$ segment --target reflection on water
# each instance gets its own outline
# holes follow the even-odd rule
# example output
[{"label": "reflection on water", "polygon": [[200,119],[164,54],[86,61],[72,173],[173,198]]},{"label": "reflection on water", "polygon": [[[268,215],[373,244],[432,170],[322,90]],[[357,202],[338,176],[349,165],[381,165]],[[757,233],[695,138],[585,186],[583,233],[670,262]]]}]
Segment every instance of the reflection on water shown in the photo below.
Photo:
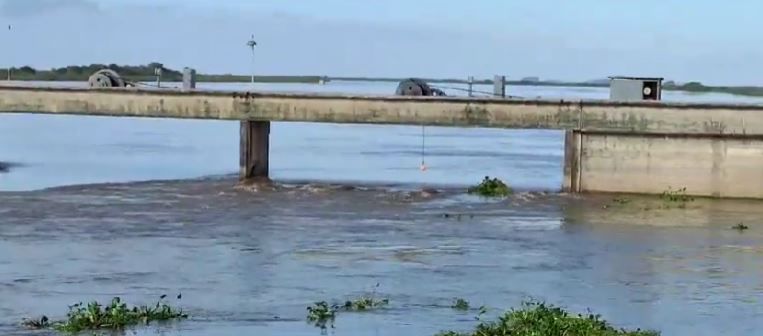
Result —
[{"label": "reflection on water", "polygon": [[[524,192],[504,201],[485,201],[464,194],[461,188],[421,191],[413,187],[357,187],[291,184],[253,191],[236,187],[231,179],[69,187],[45,191],[0,194],[0,312],[0,332],[23,334],[14,323],[23,317],[41,314],[62,317],[68,304],[83,300],[106,300],[117,294],[137,303],[148,302],[163,293],[183,292],[182,306],[191,313],[192,319],[163,329],[169,335],[316,335],[320,332],[304,322],[305,307],[316,300],[343,299],[370,291],[379,282],[378,294],[391,299],[390,308],[373,314],[340,315],[335,335],[431,335],[444,328],[466,329],[474,323],[473,315],[457,313],[448,308],[454,297],[464,297],[474,304],[492,306],[491,316],[528,298],[543,299],[581,311],[589,307],[622,326],[660,328],[667,335],[749,335],[763,327],[762,283],[763,226],[757,225],[762,211],[758,202],[697,201],[687,208],[642,210],[656,200],[635,198],[630,204],[604,207],[612,201],[607,195],[586,197]],[[729,228],[742,220],[752,228],[743,234]],[[155,329],[139,329],[138,335],[155,334]]]}]

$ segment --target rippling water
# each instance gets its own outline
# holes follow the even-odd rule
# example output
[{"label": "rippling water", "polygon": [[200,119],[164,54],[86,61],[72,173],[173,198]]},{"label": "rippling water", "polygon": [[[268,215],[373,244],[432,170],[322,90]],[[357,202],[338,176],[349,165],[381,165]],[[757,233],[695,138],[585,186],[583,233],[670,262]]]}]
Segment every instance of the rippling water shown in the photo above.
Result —
[{"label": "rippling water", "polygon": [[[581,196],[560,194],[563,137],[560,131],[526,131],[426,128],[425,156],[431,170],[421,173],[421,127],[275,123],[272,129],[272,172],[276,185],[254,189],[236,187],[238,124],[229,122],[27,115],[0,115],[0,160],[15,164],[0,177],[0,242],[0,335],[32,334],[17,327],[20,318],[41,315],[63,318],[67,305],[83,300],[108,300],[118,294],[133,303],[151,303],[158,295],[184,293],[180,305],[191,313],[191,320],[166,326],[137,329],[137,335],[201,335],[316,335],[321,332],[305,323],[305,307],[316,300],[340,300],[370,291],[378,283],[377,295],[390,298],[390,307],[375,313],[339,315],[334,335],[431,335],[442,329],[469,329],[477,312],[459,313],[448,308],[454,296],[491,307],[490,317],[529,298],[542,299],[580,311],[590,308],[620,326],[661,329],[665,335],[753,335],[763,327],[763,291],[761,202],[696,200],[684,208],[660,209],[662,203],[652,198],[634,198],[626,205],[613,204],[611,195]],[[486,175],[502,177],[521,191],[507,200],[488,201],[466,195],[462,188]],[[520,87],[524,95],[605,98],[606,90]],[[325,86],[264,88],[382,93],[394,84],[335,84]],[[743,234],[729,228],[742,221],[752,228]],[[729,96],[711,95],[698,99],[723,100]]]}]

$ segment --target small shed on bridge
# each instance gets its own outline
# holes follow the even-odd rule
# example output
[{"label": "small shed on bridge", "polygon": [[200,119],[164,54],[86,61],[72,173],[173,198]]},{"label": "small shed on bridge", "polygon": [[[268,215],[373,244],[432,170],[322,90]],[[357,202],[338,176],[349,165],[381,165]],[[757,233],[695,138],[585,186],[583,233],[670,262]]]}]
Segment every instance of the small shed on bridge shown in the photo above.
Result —
[{"label": "small shed on bridge", "polygon": [[610,100],[619,101],[632,101],[655,100],[661,100],[662,84],[664,78],[656,77],[636,77],[614,76],[610,78]]}]

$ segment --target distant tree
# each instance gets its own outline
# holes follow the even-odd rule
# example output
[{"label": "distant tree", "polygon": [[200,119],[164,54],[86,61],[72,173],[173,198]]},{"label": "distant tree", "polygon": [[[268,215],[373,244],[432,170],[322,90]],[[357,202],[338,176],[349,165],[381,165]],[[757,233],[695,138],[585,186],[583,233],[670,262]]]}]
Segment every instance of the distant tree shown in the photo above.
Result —
[{"label": "distant tree", "polygon": [[20,72],[35,75],[37,71],[33,68],[29,66],[24,66],[19,69]]},{"label": "distant tree", "polygon": [[83,67],[79,66],[71,66],[67,67],[67,73],[78,74],[83,74],[84,70],[85,70]]},{"label": "distant tree", "polygon": [[702,83],[698,82],[689,82],[683,85],[683,89],[697,91],[706,89],[706,88]]}]

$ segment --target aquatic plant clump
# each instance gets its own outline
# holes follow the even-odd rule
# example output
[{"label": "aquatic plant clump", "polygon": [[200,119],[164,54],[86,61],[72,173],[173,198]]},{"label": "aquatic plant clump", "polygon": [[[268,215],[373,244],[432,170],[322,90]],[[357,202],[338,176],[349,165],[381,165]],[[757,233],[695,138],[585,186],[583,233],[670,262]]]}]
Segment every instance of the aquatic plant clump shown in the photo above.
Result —
[{"label": "aquatic plant clump", "polygon": [[694,201],[694,198],[686,194],[686,187],[680,189],[674,190],[670,188],[662,193],[660,197],[663,201],[669,202],[684,203]]},{"label": "aquatic plant clump", "polygon": [[314,303],[312,306],[307,307],[308,314],[306,319],[317,327],[322,329],[326,329],[329,324],[333,329],[333,325],[338,307],[337,305],[330,305],[324,301]]},{"label": "aquatic plant clump", "polygon": [[164,321],[176,319],[187,318],[187,314],[164,303],[162,301],[166,296],[163,294],[154,306],[129,307],[118,297],[113,298],[109,305],[105,306],[97,302],[92,302],[85,305],[81,303],[70,306],[66,321],[54,323],[53,328],[59,331],[75,333],[87,330],[101,330],[105,329],[114,330],[121,330],[129,326],[141,324],[148,324],[153,321]]},{"label": "aquatic plant clump", "polygon": [[379,308],[390,304],[388,299],[377,300],[372,297],[362,297],[357,299],[353,300],[346,301],[343,307],[346,311],[365,311],[374,309]]},{"label": "aquatic plant clump", "polygon": [[509,195],[513,192],[511,188],[504,182],[497,178],[491,178],[487,175],[480,184],[476,186],[472,187],[468,189],[468,193],[475,194],[486,197],[504,197]]},{"label": "aquatic plant clump", "polygon": [[451,308],[464,311],[468,310],[470,306],[468,302],[464,299],[460,298],[456,298]]},{"label": "aquatic plant clump", "polygon": [[[330,304],[325,301],[316,302],[312,305],[307,307],[307,321],[320,328],[325,331],[328,327],[334,328],[334,323],[336,316],[339,311],[354,312],[365,312],[380,308],[389,304],[389,299],[375,299],[375,289],[371,296],[365,296],[355,299],[345,301],[343,305],[335,304]],[[377,282],[376,287],[380,286]]]},{"label": "aquatic plant clump", "polygon": [[501,335],[524,336],[650,336],[659,336],[660,332],[639,330],[631,331],[615,328],[602,319],[597,315],[591,315],[571,314],[559,308],[541,303],[524,303],[522,309],[509,311],[497,321],[479,324],[474,331],[465,333],[452,331],[441,332],[436,336],[496,336]]}]

